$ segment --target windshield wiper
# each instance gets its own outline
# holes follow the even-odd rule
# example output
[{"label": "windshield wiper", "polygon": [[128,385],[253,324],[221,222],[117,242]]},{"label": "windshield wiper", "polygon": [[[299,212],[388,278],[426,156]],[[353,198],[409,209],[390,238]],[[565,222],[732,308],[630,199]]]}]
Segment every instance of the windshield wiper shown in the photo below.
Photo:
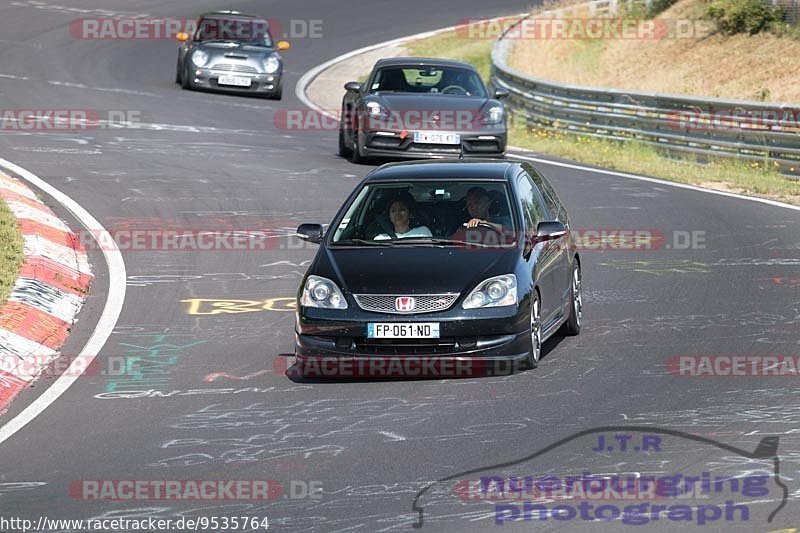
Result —
[{"label": "windshield wiper", "polygon": [[462,240],[427,237],[412,237],[410,238],[400,238],[391,242],[398,244],[426,244],[449,245],[468,245],[475,244],[482,245],[482,243],[473,243]]},{"label": "windshield wiper", "polygon": [[357,238],[353,239],[349,239],[332,243],[334,245],[363,245],[374,246],[392,246],[392,241],[386,240],[377,240],[379,241],[360,239]]}]

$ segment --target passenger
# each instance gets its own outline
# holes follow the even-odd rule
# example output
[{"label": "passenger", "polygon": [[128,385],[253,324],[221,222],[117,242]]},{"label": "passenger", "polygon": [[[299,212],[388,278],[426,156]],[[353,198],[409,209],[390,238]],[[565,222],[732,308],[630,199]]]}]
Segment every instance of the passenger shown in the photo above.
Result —
[{"label": "passenger", "polygon": [[[394,232],[397,238],[420,237],[431,237],[432,233],[428,227],[423,225],[415,225],[416,219],[413,198],[409,197],[403,197],[397,198],[390,203],[387,213],[389,219],[393,226]],[[374,240],[385,240],[393,238],[385,232],[374,237]]]},{"label": "passenger", "polygon": [[462,225],[468,228],[474,228],[483,225],[491,227],[496,231],[502,233],[504,226],[510,227],[510,217],[494,217],[489,214],[489,208],[491,204],[491,199],[488,192],[483,187],[473,187],[467,192],[466,199],[466,208],[470,219]]}]

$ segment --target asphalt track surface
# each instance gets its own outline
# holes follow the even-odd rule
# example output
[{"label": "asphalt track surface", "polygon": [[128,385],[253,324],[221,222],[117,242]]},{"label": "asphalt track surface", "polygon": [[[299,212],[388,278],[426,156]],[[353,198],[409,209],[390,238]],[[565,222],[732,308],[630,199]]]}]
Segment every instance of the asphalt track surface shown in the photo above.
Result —
[{"label": "asphalt track surface", "polygon": [[[800,398],[795,377],[692,378],[669,375],[665,366],[670,355],[800,355],[800,215],[797,211],[610,175],[539,164],[553,181],[579,228],[657,229],[672,246],[674,232],[704,232],[705,248],[584,252],[585,323],[581,336],[550,341],[539,369],[510,376],[475,379],[301,383],[275,371],[293,347],[293,312],[265,310],[235,314],[190,315],[188,299],[264,300],[292,297],[314,249],[287,249],[287,239],[270,251],[123,251],[128,277],[127,297],[117,327],[99,358],[142,356],[153,370],[133,382],[105,375],[84,376],[43,413],[0,447],[0,507],[3,516],[32,518],[268,516],[271,531],[354,531],[409,530],[419,515],[411,508],[416,495],[434,479],[469,479],[466,471],[516,460],[585,429],[631,425],[690,432],[751,452],[764,436],[779,435],[780,471],[790,499],[768,525],[765,516],[779,505],[783,492],[773,483],[767,496],[752,498],[751,522],[716,520],[701,526],[707,530],[775,530],[798,524],[800,509],[793,501],[800,493]],[[265,218],[288,233],[302,221],[327,222],[369,166],[355,166],[335,155],[336,132],[285,132],[272,125],[275,110],[302,108],[291,89],[304,71],[339,54],[380,41],[453,24],[459,19],[520,12],[528,2],[320,2],[235,2],[233,7],[281,19],[323,20],[323,39],[296,39],[286,57],[288,71],[283,102],[183,91],[173,83],[176,47],[171,41],[93,41],[73,39],[68,30],[70,20],[103,12],[75,13],[64,8],[112,10],[118,16],[190,17],[220,4],[206,1],[91,1],[33,2],[22,0],[0,5],[0,108],[142,110],[157,126],[72,132],[0,132],[0,155],[33,172],[75,199],[109,229],[138,226],[209,229],[220,223],[240,229]],[[517,468],[516,476],[542,472],[730,472],[748,476],[774,465],[702,442],[675,438],[659,452],[592,452],[598,436],[584,436]],[[281,482],[282,496],[273,501],[83,501],[68,490],[79,479],[143,480],[272,479]],[[434,531],[486,531],[495,528],[493,506],[460,505],[453,491],[426,491],[416,502],[426,508],[423,529]],[[101,254],[92,252],[98,282],[64,352],[78,353],[102,308],[107,275]],[[618,530],[621,523],[574,520],[507,522],[501,529]],[[284,499],[293,480],[322,484],[320,499]],[[0,424],[21,411],[49,383],[46,379],[16,400]],[[697,523],[660,520],[641,527],[667,531]]]}]

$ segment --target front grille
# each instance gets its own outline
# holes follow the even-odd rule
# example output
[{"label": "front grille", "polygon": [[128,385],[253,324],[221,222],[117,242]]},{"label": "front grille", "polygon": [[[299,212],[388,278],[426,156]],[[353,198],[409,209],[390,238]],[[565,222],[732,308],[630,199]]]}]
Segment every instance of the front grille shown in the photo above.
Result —
[{"label": "front grille", "polygon": [[[392,295],[376,294],[358,294],[354,295],[356,301],[360,308],[366,311],[397,314],[410,314],[427,313],[445,310],[452,306],[458,297],[459,293],[444,293],[442,294],[408,295],[396,294]],[[398,311],[395,307],[395,299],[404,296],[412,296],[415,300],[415,305],[413,310],[409,311]]]},{"label": "front grille", "polygon": [[[461,347],[455,338],[427,339],[417,339],[413,340],[397,339],[377,339],[355,338],[355,347],[359,354],[370,355],[389,355],[398,356],[421,355],[431,355],[457,353]],[[474,342],[472,346],[474,349]]]},{"label": "front grille", "polygon": [[500,143],[496,140],[470,140],[465,142],[465,149],[471,152],[500,152]]},{"label": "front grille", "polygon": [[460,146],[456,145],[435,144],[413,143],[408,147],[408,151],[432,152],[451,153],[458,154],[461,150]]},{"label": "front grille", "polygon": [[257,69],[249,65],[242,64],[218,63],[211,67],[212,70],[216,70],[230,72],[234,72],[254,74],[258,73]]}]

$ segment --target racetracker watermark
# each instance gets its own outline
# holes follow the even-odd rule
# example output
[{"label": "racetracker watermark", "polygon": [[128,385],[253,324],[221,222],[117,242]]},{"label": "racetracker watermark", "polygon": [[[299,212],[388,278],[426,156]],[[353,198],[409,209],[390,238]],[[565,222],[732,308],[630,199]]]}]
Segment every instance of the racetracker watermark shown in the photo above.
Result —
[{"label": "racetracker watermark", "polygon": [[708,21],[689,19],[648,19],[626,18],[580,18],[533,17],[520,20],[515,18],[497,19],[462,19],[457,22],[455,34],[464,39],[488,39],[495,40],[501,37],[505,39],[528,40],[648,40],[675,39],[687,39],[707,34],[712,27]]},{"label": "racetracker watermark", "polygon": [[198,19],[172,18],[82,18],[71,21],[69,28],[70,35],[75,39],[92,40],[173,40],[182,32],[198,40],[243,40],[250,41],[270,38],[294,39],[323,38],[323,19],[293,19],[284,21],[276,18],[260,19],[228,18],[220,17],[204,19],[198,27]]},{"label": "racetracker watermark", "polygon": [[677,110],[667,115],[667,124],[672,129],[684,131],[723,131],[746,130],[758,130],[796,133],[800,132],[800,108],[792,107],[749,109],[738,107],[701,110]]},{"label": "racetracker watermark", "polygon": [[152,123],[152,118],[149,113],[138,110],[106,110],[84,109],[2,109],[0,113],[0,130],[7,131],[83,131],[101,129],[109,129],[130,127],[139,124]]},{"label": "racetracker watermark", "polygon": [[90,250],[155,251],[262,251],[278,247],[277,235],[267,230],[188,230],[166,229],[118,229],[110,231],[81,230],[77,232],[79,244],[83,249]]},{"label": "racetracker watermark", "polygon": [[670,375],[685,377],[795,377],[800,376],[800,356],[794,355],[674,355],[667,360],[667,369]]},{"label": "racetracker watermark", "polygon": [[273,371],[278,374],[284,374],[291,377],[320,378],[434,378],[439,379],[481,377],[489,375],[507,375],[518,372],[524,368],[523,362],[505,361],[494,361],[476,358],[467,358],[449,359],[440,357],[406,356],[373,356],[360,358],[325,356],[296,359],[292,365],[289,357],[278,357],[273,362]]},{"label": "racetracker watermark", "polygon": [[168,359],[162,360],[138,356],[113,356],[28,354],[20,356],[9,354],[1,354],[0,359],[0,371],[17,377],[23,380],[28,381],[35,379],[56,379],[62,375],[71,376],[105,376],[112,377],[139,376],[158,373],[169,364]]},{"label": "racetracker watermark", "polygon": [[463,243],[467,249],[482,250],[509,249],[517,247],[525,248],[530,246],[537,250],[554,249],[577,251],[636,251],[705,249],[705,231],[697,230],[673,230],[670,241],[659,229],[593,228],[577,228],[568,230],[564,236],[552,239],[542,236],[529,235],[504,228],[491,228],[482,224],[471,228],[464,225],[452,235],[452,239]]},{"label": "racetracker watermark", "polygon": [[281,484],[278,480],[137,480],[130,479],[122,480],[103,479],[99,480],[83,479],[73,481],[69,487],[69,494],[76,500],[102,500],[125,501],[150,500],[274,500],[279,498],[283,492]]},{"label": "racetracker watermark", "polygon": [[402,111],[388,110],[373,106],[365,112],[352,111],[344,114],[339,118],[339,110],[320,111],[305,109],[280,109],[273,114],[273,124],[276,129],[283,131],[336,131],[341,127],[351,130],[390,132],[395,133],[397,138],[404,140],[415,131],[457,131],[464,132],[484,130],[491,124],[503,126],[502,122],[498,123],[495,118],[493,123],[487,113],[468,110],[425,108],[408,109]]}]

